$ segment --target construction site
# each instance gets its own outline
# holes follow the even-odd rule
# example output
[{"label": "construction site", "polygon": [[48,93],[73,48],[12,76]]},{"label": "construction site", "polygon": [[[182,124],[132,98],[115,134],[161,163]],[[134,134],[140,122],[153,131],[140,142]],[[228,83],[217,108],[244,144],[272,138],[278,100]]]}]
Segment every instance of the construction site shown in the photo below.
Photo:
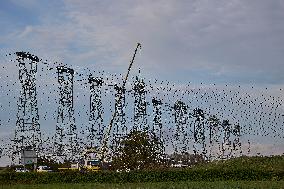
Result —
[{"label": "construction site", "polygon": [[[26,165],[33,164],[35,170],[49,170],[36,164],[39,158],[48,159],[58,163],[71,162],[70,167],[61,167],[60,170],[82,170],[97,171],[107,164],[111,164],[113,156],[120,145],[120,141],[132,131],[141,131],[153,134],[161,143],[161,149],[160,159],[173,161],[170,166],[175,167],[189,166],[200,160],[207,162],[243,156],[258,155],[264,155],[253,145],[265,138],[275,141],[283,141],[283,125],[284,121],[283,110],[283,96],[280,89],[275,89],[259,88],[251,86],[220,86],[213,84],[201,84],[194,86],[189,83],[185,85],[176,85],[167,81],[161,81],[143,78],[143,70],[136,70],[137,75],[133,75],[133,65],[141,44],[138,43],[125,73],[115,74],[89,70],[82,72],[61,63],[49,63],[28,52],[17,52],[5,55],[7,59],[18,68],[18,79],[13,78],[13,82],[7,75],[7,83],[12,81],[12,84],[1,84],[1,111],[6,111],[16,107],[16,114],[3,114],[6,118],[1,117],[1,126],[15,119],[13,137],[8,140],[2,140],[1,155],[11,158],[10,165]],[[5,96],[9,96],[10,86],[18,85],[17,96],[14,102],[5,102]],[[48,123],[48,130],[53,134],[46,134],[41,127],[42,122]],[[49,80],[45,87],[38,85],[44,75]],[[187,162],[176,157],[187,157]],[[10,103],[17,103],[13,107]],[[83,106],[78,108],[75,104]]]}]

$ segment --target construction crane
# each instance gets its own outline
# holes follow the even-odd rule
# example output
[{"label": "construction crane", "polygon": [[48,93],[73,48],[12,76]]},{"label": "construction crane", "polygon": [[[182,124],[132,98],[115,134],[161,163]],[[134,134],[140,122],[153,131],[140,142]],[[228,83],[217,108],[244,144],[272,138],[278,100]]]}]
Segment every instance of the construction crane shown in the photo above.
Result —
[{"label": "construction crane", "polygon": [[[109,140],[110,134],[113,124],[115,118],[117,113],[115,110],[114,113],[113,113],[109,124],[108,127],[105,132],[103,136],[102,145],[98,150],[97,157],[101,162],[103,162],[105,157],[105,154],[107,150],[108,149],[107,144]],[[124,89],[128,79],[130,72],[131,69],[135,59],[138,49],[141,49],[141,44],[139,43],[138,42],[132,58],[129,65],[127,72],[122,84],[122,89]],[[120,101],[122,99],[122,95],[119,95],[118,100]]]},{"label": "construction crane", "polygon": [[[102,145],[98,148],[100,149],[92,148],[86,148],[81,154],[83,162],[78,162],[75,164],[71,164],[71,167],[65,168],[59,168],[60,171],[72,170],[89,171],[98,171],[103,167],[105,162],[104,160],[106,151],[108,150],[108,146],[107,146],[109,139],[111,130],[113,126],[113,123],[117,113],[117,111],[114,111],[111,118],[110,122],[103,136]],[[122,89],[124,89],[130,73],[130,71],[134,62],[137,52],[140,47],[141,50],[141,44],[139,43],[138,42],[134,53],[129,65],[126,76],[125,77],[122,84]],[[118,101],[119,101],[123,98],[121,93],[118,97]]]}]

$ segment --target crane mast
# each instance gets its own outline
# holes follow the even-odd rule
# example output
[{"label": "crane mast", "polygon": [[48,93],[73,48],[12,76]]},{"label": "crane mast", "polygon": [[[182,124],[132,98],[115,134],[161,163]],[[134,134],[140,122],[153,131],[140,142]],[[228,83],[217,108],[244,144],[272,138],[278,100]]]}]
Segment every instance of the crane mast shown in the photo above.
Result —
[{"label": "crane mast", "polygon": [[[100,160],[103,161],[105,157],[105,155],[107,148],[107,144],[109,139],[111,128],[112,130],[113,123],[117,113],[115,110],[114,113],[112,115],[110,122],[106,131],[103,136],[103,138],[102,145],[98,151],[97,155]],[[122,88],[123,89],[125,89],[125,86],[129,76],[130,72],[131,69],[135,59],[137,52],[140,47],[141,50],[141,44],[139,43],[138,42],[132,58],[129,65],[126,75],[123,81]],[[121,93],[118,97],[118,101],[120,101],[122,97]]]}]

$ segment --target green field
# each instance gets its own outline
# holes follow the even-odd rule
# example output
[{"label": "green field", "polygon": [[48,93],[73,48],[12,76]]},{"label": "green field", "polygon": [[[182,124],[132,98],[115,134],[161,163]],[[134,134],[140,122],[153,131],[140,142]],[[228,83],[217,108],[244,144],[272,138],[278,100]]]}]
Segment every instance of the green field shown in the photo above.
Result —
[{"label": "green field", "polygon": [[43,189],[45,188],[49,189],[69,188],[67,189],[78,188],[88,189],[95,188],[114,188],[118,189],[127,188],[132,189],[137,188],[141,189],[178,188],[237,188],[284,188],[284,156],[276,156],[272,157],[242,157],[225,161],[217,161],[208,163],[185,169],[146,170],[144,170],[118,173],[114,171],[103,171],[95,173],[65,172],[39,173],[34,172],[26,173],[17,173],[6,170],[0,172],[0,188],[22,189],[35,188]]},{"label": "green field", "polygon": [[172,182],[150,183],[137,183],[115,184],[91,184],[93,183],[87,184],[58,184],[24,185],[0,185],[0,189],[167,189],[165,188],[174,189],[210,189],[231,189],[235,188],[241,189],[239,188],[248,189],[284,189],[284,181],[237,181],[233,182],[233,181],[228,182],[224,181],[220,181],[216,182]]},{"label": "green field", "polygon": [[229,170],[243,168],[248,168],[254,170],[276,171],[284,171],[284,155],[280,156],[264,157],[259,156],[249,157],[242,157],[234,158],[227,160],[219,161],[215,161],[205,164],[198,165],[193,168],[196,169],[216,169]]}]

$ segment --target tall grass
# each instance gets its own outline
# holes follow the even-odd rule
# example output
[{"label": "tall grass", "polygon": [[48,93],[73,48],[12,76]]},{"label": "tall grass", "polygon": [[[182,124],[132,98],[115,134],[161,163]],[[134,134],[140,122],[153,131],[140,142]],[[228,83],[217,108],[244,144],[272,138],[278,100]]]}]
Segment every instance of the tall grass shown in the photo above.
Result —
[{"label": "tall grass", "polygon": [[284,188],[284,181],[218,181],[214,182],[170,182],[148,183],[136,183],[114,184],[100,184],[96,183],[80,184],[48,184],[42,185],[44,184],[38,185],[0,185],[0,189],[235,189],[239,188],[246,189],[278,189]]},{"label": "tall grass", "polygon": [[219,161],[215,161],[205,164],[195,166],[194,169],[217,169],[228,170],[245,168],[250,169],[256,170],[277,171],[284,171],[284,155],[281,156],[264,157],[260,157],[262,156],[250,157],[244,156],[227,160]]},{"label": "tall grass", "polygon": [[189,169],[184,169],[176,170],[172,169],[162,170],[153,170],[135,171],[118,173],[113,171],[104,171],[96,173],[65,172],[43,173],[22,173],[8,172],[0,173],[0,184],[41,184],[64,183],[133,183],[156,182],[163,182],[170,181],[174,182],[189,181],[200,181],[198,182],[207,181],[277,181],[284,180],[284,156],[277,156],[275,157],[243,157],[226,161],[212,162],[204,165],[200,165]]}]

